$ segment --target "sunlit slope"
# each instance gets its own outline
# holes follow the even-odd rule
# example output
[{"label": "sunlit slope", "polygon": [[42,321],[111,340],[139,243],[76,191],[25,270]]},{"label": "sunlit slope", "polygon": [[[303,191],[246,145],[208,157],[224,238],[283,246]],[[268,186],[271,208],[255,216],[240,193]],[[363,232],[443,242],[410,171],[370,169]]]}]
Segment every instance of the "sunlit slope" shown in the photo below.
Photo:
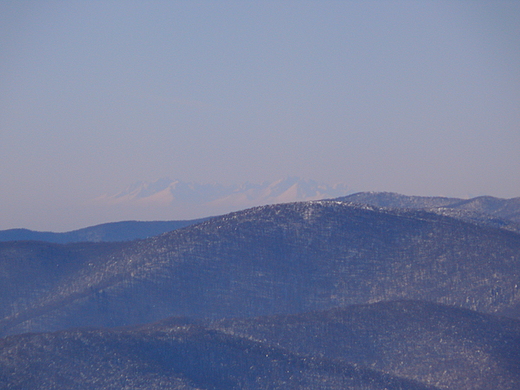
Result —
[{"label": "sunlit slope", "polygon": [[7,300],[2,297],[2,310],[6,315],[0,322],[3,335],[25,331],[61,329],[72,326],[113,326],[148,322],[174,315],[185,315],[203,317],[248,316],[298,312],[386,300],[409,299],[439,302],[491,313],[496,312],[519,315],[520,234],[484,227],[422,211],[393,211],[332,201],[317,201],[260,207],[230,214],[153,238],[123,245],[119,249],[76,268],[52,288],[35,290],[21,301],[12,295]]}]

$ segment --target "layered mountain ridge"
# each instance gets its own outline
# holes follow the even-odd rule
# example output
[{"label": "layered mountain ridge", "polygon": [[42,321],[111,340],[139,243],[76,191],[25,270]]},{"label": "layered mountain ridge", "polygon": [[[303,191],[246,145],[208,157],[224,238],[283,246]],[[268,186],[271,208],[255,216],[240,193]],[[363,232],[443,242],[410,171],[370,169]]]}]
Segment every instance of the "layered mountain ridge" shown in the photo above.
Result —
[{"label": "layered mountain ridge", "polygon": [[[396,207],[394,194],[354,194],[350,200],[311,201],[262,206],[215,217],[146,239],[126,242],[87,242],[67,244],[21,241],[0,243],[0,338],[0,387],[12,389],[105,389],[109,388],[220,389],[310,388],[317,389],[402,389],[514,390],[520,387],[520,235],[508,226],[496,226],[495,217],[513,224],[515,203],[507,209],[501,206],[508,200],[481,199],[470,207],[483,218],[476,221],[454,206],[458,200],[397,199],[409,207]],[[450,214],[440,210],[450,208],[458,212]]]},{"label": "layered mountain ridge", "polygon": [[261,340],[268,345],[275,345],[305,356],[320,356],[378,370],[440,388],[475,389],[504,388],[517,388],[520,384],[520,321],[478,313],[473,311],[426,302],[410,301],[395,301],[345,307],[293,315],[282,315],[250,319],[221,320],[211,323],[210,327],[233,335]]},{"label": "layered mountain ridge", "polygon": [[[510,230],[520,233],[520,198],[504,199],[489,197],[479,197],[468,199],[437,197],[431,197],[409,196],[385,192],[361,192],[350,195],[332,199],[333,200],[350,202],[358,204],[366,204],[389,209],[419,209],[464,220],[473,223]],[[149,238],[170,231],[201,222],[210,217],[191,220],[156,221],[124,221],[101,224],[63,233],[33,231],[26,229],[12,229],[0,231],[0,242],[20,240],[29,240],[59,243],[86,242],[103,242],[126,241]],[[125,197],[146,198],[160,189],[170,191],[172,181],[165,179],[162,184],[149,188],[147,183],[137,184],[116,196]],[[323,192],[308,190],[305,195],[295,195],[294,200],[307,197],[320,198],[331,192],[323,186]],[[295,179],[298,183],[301,187],[301,179]]]},{"label": "layered mountain ridge", "polygon": [[[56,284],[43,279],[36,290],[20,282],[27,290],[18,292],[31,300],[3,297],[0,307],[5,316],[0,322],[2,333],[60,329],[72,326],[114,326],[153,321],[172,315],[208,317],[264,315],[278,313],[292,313],[353,304],[398,299],[427,300],[461,306],[487,312],[500,312],[519,316],[519,287],[520,235],[505,230],[483,227],[421,210],[393,211],[335,201],[316,201],[260,207],[230,214],[145,240],[123,244],[108,256],[85,259],[82,267],[65,274]],[[32,251],[26,259],[26,270],[47,260],[49,267],[64,267],[60,258],[42,259]],[[0,253],[24,256],[14,243],[2,243]],[[71,251],[71,246],[53,246],[57,253]],[[2,269],[13,265],[7,260]],[[16,281],[10,277],[10,283],[16,285]]]},{"label": "layered mountain ridge", "polygon": [[174,320],[164,324],[112,330],[71,330],[45,334],[24,334],[0,339],[0,386],[12,389],[100,389],[115,388],[152,389],[295,389],[432,390],[437,388],[419,382],[349,363],[341,360],[295,353],[292,348],[284,348],[233,334],[215,327]]},{"label": "layered mountain ridge", "polygon": [[108,388],[163,389],[281,389],[290,388],[380,390],[427,390],[444,389],[473,390],[515,390],[520,384],[520,321],[437,304],[412,301],[398,301],[355,306],[291,315],[282,315],[243,319],[216,320],[181,318],[169,318],[157,323],[127,328],[105,329],[75,329],[51,333],[18,335],[0,339],[0,386],[15,389],[104,389]]}]

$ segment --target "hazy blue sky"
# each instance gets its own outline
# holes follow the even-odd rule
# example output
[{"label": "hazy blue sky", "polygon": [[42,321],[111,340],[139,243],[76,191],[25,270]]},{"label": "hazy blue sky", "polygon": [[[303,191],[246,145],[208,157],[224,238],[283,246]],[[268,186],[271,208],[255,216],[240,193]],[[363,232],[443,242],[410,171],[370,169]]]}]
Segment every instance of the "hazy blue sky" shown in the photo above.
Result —
[{"label": "hazy blue sky", "polygon": [[412,195],[423,195],[520,197],[520,1],[487,1],[107,1],[13,1],[0,1],[0,229],[23,227],[43,229],[72,223],[78,204],[102,194],[118,192],[137,180],[151,181],[167,176],[188,181],[233,183],[246,181],[259,182],[293,175],[329,183],[346,182],[353,191],[392,191]]}]

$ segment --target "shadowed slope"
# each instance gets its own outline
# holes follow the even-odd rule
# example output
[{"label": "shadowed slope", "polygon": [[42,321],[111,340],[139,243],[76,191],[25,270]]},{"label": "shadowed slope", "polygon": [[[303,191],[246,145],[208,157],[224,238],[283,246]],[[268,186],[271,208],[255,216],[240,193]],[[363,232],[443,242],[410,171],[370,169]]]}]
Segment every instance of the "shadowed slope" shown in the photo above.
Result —
[{"label": "shadowed slope", "polygon": [[182,318],[170,318],[157,323],[130,328],[106,330],[98,329],[61,331],[53,333],[16,335],[0,339],[0,387],[12,389],[96,389],[119,388],[146,389],[297,389],[418,390],[435,389],[470,390],[517,390],[520,385],[520,321],[427,302],[409,301],[396,301],[296,314],[243,319],[214,320]]},{"label": "shadowed slope", "polygon": [[100,262],[104,263],[114,252],[118,252],[126,245],[121,243],[81,243],[64,245],[41,242],[20,241],[0,243],[0,316],[4,317],[23,312],[36,303],[44,294],[56,294],[58,289],[62,286],[74,283],[76,275],[94,266]]},{"label": "shadowed slope", "polygon": [[50,242],[63,244],[77,242],[102,242],[131,241],[137,239],[144,239],[198,223],[205,221],[207,218],[202,219],[182,221],[127,221],[108,223],[98,225],[63,233],[45,232],[32,231],[27,229],[12,229],[0,231],[0,242],[26,240]]},{"label": "shadowed slope", "polygon": [[375,369],[443,388],[462,390],[480,390],[495,389],[514,390],[520,388],[520,321],[483,314],[467,310],[430,303],[413,301],[399,301],[347,307],[295,315],[266,317],[238,320],[226,320],[213,323],[212,327],[231,334],[263,341],[271,345],[279,346],[299,354],[310,356],[321,356]]},{"label": "shadowed slope", "polygon": [[285,389],[422,390],[434,389],[415,382],[370,370],[315,357],[302,357],[284,350],[234,336],[192,325],[173,325],[162,329],[144,327],[127,330],[87,330],[65,331],[49,334],[27,334],[0,339],[0,387],[9,389],[60,390],[88,389],[92,390],[119,389],[210,389],[214,390],[245,389]]}]

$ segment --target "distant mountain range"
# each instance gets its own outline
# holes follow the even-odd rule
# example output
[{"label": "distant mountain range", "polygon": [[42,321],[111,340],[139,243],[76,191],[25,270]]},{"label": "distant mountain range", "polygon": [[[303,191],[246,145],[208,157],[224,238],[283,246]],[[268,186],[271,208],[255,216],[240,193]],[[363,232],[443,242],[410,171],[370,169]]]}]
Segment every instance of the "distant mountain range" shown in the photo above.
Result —
[{"label": "distant mountain range", "polygon": [[346,184],[341,183],[330,185],[296,177],[289,177],[272,182],[256,183],[243,183],[235,185],[224,185],[216,183],[208,183],[204,184],[164,178],[153,182],[137,182],[117,194],[107,194],[92,200],[88,206],[98,209],[106,210],[107,215],[117,214],[134,215],[140,220],[193,219],[219,215],[248,208],[262,205],[333,198],[346,195],[348,191]]},{"label": "distant mountain range", "polygon": [[145,239],[122,242],[84,242],[61,244],[38,241],[13,241],[0,244],[0,389],[105,389],[109,388],[214,389],[283,389],[287,388],[377,390],[390,389],[517,390],[520,386],[520,234],[516,231],[518,199],[477,198],[470,200],[405,196],[387,193],[360,193],[337,199],[267,205],[218,216]]},{"label": "distant mountain range", "polygon": [[[146,238],[202,221],[209,217],[261,205],[332,198],[347,194],[347,186],[343,184],[329,185],[295,177],[290,177],[272,182],[265,182],[260,184],[250,183],[226,186],[217,183],[203,184],[163,178],[153,182],[137,182],[117,194],[104,195],[92,200],[85,208],[98,211],[103,210],[104,218],[112,218],[118,222],[106,223],[62,233],[33,231],[26,229],[10,229],[0,231],[0,241],[31,240],[59,243],[112,241],[128,241]],[[142,221],[118,221],[120,215],[131,215]]]},{"label": "distant mountain range", "polygon": [[[409,196],[386,192],[362,192],[339,197],[333,200],[371,205],[383,208],[398,209],[419,209],[457,218],[484,225],[520,232],[520,198],[503,199],[486,196],[469,199]],[[48,232],[39,232],[26,229],[10,229],[0,231],[0,242],[23,240],[43,241],[56,243],[128,241],[147,238],[204,221],[207,217],[192,220],[172,221],[125,221],[102,224],[62,233]],[[147,198],[158,189],[169,183],[166,190],[171,191],[171,182],[166,180],[152,190],[145,184],[134,186],[117,196],[125,198],[129,196],[140,198]],[[326,193],[341,191],[340,187],[327,190],[323,187],[312,184],[306,194],[319,198]],[[303,182],[296,179],[297,183],[293,184],[293,188],[301,188]],[[315,192],[320,188],[324,188],[323,193]],[[291,184],[285,180],[285,185]]]},{"label": "distant mountain range", "polygon": [[203,204],[207,203],[240,205],[244,204],[256,206],[260,203],[268,204],[321,199],[328,197],[335,197],[344,195],[347,190],[346,184],[341,183],[332,186],[314,181],[295,177],[289,177],[272,182],[266,182],[258,184],[248,182],[238,185],[225,186],[217,183],[203,184],[163,178],[151,183],[139,182],[133,184],[123,191],[113,195],[107,195],[97,198],[108,202],[137,202],[144,201],[170,203],[174,202]]},{"label": "distant mountain range", "polygon": [[91,242],[104,242],[129,241],[151,237],[204,221],[206,218],[184,221],[125,221],[102,224],[63,233],[47,232],[39,232],[26,229],[11,229],[0,231],[0,242],[25,240],[42,241],[56,243]]}]

